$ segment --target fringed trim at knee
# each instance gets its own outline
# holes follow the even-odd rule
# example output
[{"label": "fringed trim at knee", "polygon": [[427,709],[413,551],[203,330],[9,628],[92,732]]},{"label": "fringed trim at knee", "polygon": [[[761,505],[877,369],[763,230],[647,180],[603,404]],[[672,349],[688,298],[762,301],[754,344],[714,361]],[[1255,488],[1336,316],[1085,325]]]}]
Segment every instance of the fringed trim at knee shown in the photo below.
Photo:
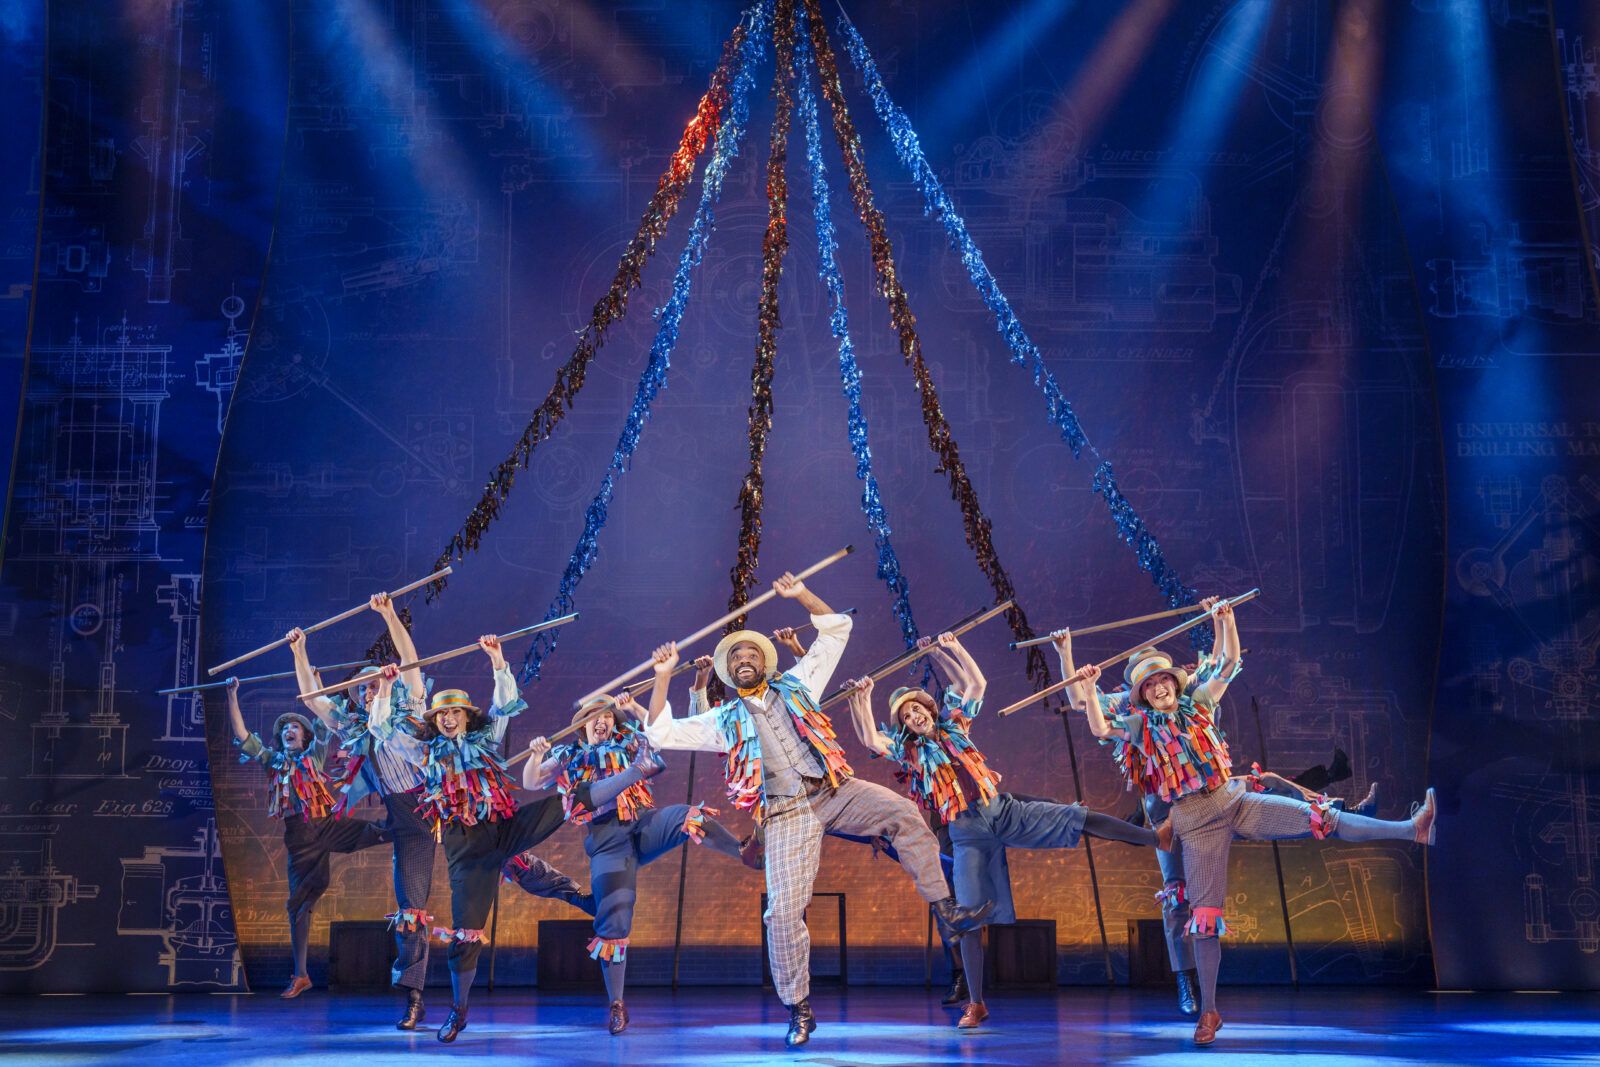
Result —
[{"label": "fringed trim at knee", "polygon": [[1263,773],[1258,762],[1252,762],[1251,767],[1251,772],[1246,777],[1248,787],[1251,792],[1265,792],[1266,788],[1261,779]]},{"label": "fringed trim at knee", "polygon": [[589,954],[592,959],[613,963],[620,963],[625,961],[629,942],[629,937],[615,938],[594,937],[587,946]]},{"label": "fringed trim at knee", "polygon": [[427,926],[433,922],[434,917],[419,909],[403,909],[384,917],[389,921],[390,930],[397,929],[409,932],[420,930],[426,932]]},{"label": "fringed trim at knee", "polygon": [[705,834],[704,819],[705,814],[718,815],[721,810],[701,804],[697,804],[689,808],[681,829],[691,840],[698,844],[703,843]]},{"label": "fringed trim at knee", "polygon": [[1338,809],[1334,808],[1329,797],[1322,795],[1309,803],[1310,813],[1310,827],[1313,837],[1318,840],[1326,839],[1333,834],[1336,829],[1338,820]]},{"label": "fringed trim at knee", "polygon": [[1220,937],[1227,935],[1228,931],[1224,918],[1223,908],[1197,907],[1192,908],[1192,917],[1186,931],[1191,935]]},{"label": "fringed trim at knee", "polygon": [[1186,886],[1186,880],[1175,880],[1167,883],[1163,889],[1153,895],[1165,913],[1175,910],[1187,903]]},{"label": "fringed trim at knee", "polygon": [[444,943],[481,943],[485,941],[484,931],[480,929],[455,929],[435,927],[433,933]]}]

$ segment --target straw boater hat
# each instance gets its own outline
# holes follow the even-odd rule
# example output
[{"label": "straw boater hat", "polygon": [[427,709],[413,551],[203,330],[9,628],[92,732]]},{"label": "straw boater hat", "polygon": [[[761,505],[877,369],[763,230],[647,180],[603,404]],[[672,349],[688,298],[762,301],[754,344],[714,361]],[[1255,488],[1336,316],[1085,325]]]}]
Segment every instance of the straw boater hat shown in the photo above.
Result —
[{"label": "straw boater hat", "polygon": [[713,654],[714,670],[727,687],[734,690],[738,688],[728,668],[728,655],[735,646],[742,643],[752,643],[760,649],[764,658],[765,680],[769,681],[777,674],[778,654],[770,638],[760,632],[749,630],[738,630],[721,638]]},{"label": "straw boater hat", "polygon": [[431,705],[424,714],[424,720],[431,723],[432,718],[440,711],[450,707],[470,712],[480,712],[479,708],[474,705],[465,691],[458,689],[444,689],[433,694]]},{"label": "straw boater hat", "polygon": [[892,726],[899,726],[903,725],[899,712],[902,706],[909,700],[920,695],[932,700],[931,694],[918,687],[898,687],[891,695],[889,701],[889,721]]},{"label": "straw boater hat", "polygon": [[1186,690],[1189,682],[1188,673],[1182,668],[1174,665],[1169,655],[1155,648],[1147,648],[1136,653],[1125,668],[1124,677],[1129,689],[1131,701],[1145,705],[1141,690],[1142,683],[1157,673],[1166,673],[1172,675],[1176,682],[1176,690],[1180,695]]},{"label": "straw boater hat", "polygon": [[271,742],[269,747],[277,748],[282,746],[282,729],[286,722],[293,721],[300,725],[304,734],[306,747],[310,747],[314,738],[313,725],[305,715],[291,711],[279,715],[273,724],[270,732]]}]

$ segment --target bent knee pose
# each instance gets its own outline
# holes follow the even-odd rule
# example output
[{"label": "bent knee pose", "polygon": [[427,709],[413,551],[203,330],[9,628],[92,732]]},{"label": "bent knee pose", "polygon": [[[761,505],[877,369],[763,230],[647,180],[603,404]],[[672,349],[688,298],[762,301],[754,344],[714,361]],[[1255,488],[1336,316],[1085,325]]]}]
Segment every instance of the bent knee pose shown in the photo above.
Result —
[{"label": "bent knee pose", "polygon": [[791,1012],[786,1042],[791,1048],[806,1044],[817,1025],[809,1003],[809,937],[804,918],[818,870],[823,835],[835,832],[889,841],[923,898],[933,903],[938,916],[964,934],[982,922],[989,910],[958,907],[940,868],[937,843],[911,802],[888,789],[853,777],[830,720],[816,705],[845,648],[851,626],[849,615],[838,615],[794,576],[787,574],[773,583],[779,596],[797,600],[811,614],[818,636],[797,667],[779,675],[776,648],[764,634],[746,630],[724,636],[713,655],[713,665],[732,697],[708,712],[675,720],[668,705],[647,723],[646,734],[656,748],[704,750],[726,754],[725,768],[729,797],[764,827],[768,907],[769,956],[776,990]]},{"label": "bent knee pose", "polygon": [[[1214,721],[1217,703],[1233,673],[1227,671],[1189,691],[1187,673],[1154,647],[1136,654],[1129,668],[1129,698],[1123,709],[1107,715],[1094,682],[1099,672],[1092,666],[1084,668],[1083,680],[1068,690],[1072,705],[1084,708],[1094,734],[1114,746],[1117,763],[1132,787],[1170,803],[1173,831],[1183,850],[1183,873],[1201,996],[1201,1013],[1194,1037],[1195,1044],[1210,1045],[1222,1023],[1216,1005],[1216,985],[1220,954],[1219,936],[1227,932],[1224,916],[1228,855],[1232,839],[1273,840],[1313,837],[1358,841],[1389,839],[1433,843],[1434,795],[1430,788],[1413,818],[1394,821],[1378,820],[1317,803],[1251,791],[1243,779],[1230,777],[1231,761],[1223,734]],[[1057,638],[1064,671],[1073,674],[1069,634]],[[1229,633],[1233,633],[1232,609],[1225,601],[1212,609]]]},{"label": "bent knee pose", "polygon": [[[416,810],[423,779],[421,771],[398,753],[416,723],[390,716],[380,729],[369,724],[376,700],[377,682],[372,680],[354,687],[350,697],[316,697],[305,700],[306,707],[335,732],[347,758],[343,774],[333,788],[336,815],[347,816],[364,799],[371,796],[385,807],[384,829],[391,835],[393,850],[393,884],[397,908],[389,918],[396,939],[397,957],[391,971],[391,985],[405,992],[406,1005],[396,1027],[412,1031],[423,1019],[422,990],[427,969],[429,905],[436,841]],[[368,606],[384,618],[388,632],[402,663],[419,659],[412,638],[386,594],[373,595]],[[414,667],[403,674],[394,686],[393,705],[419,714],[432,682]],[[288,634],[302,693],[321,686],[307,655],[305,635],[297,628]]]},{"label": "bent knee pose", "polygon": [[[628,1015],[624,999],[627,952],[637,895],[637,870],[691,840],[738,860],[741,846],[735,835],[707,815],[717,811],[702,805],[675,805],[656,809],[648,781],[639,781],[619,790],[616,783],[636,765],[644,764],[654,774],[660,764],[635,717],[637,706],[625,691],[612,702],[612,711],[591,720],[580,733],[580,742],[551,749],[543,738],[533,741],[534,756],[524,773],[524,785],[531,790],[557,785],[568,821],[586,827],[585,852],[589,856],[595,935],[589,945],[590,956],[600,962],[609,1002],[608,1029],[613,1036],[627,1029]],[[670,644],[655,650],[655,681],[651,701],[658,712],[664,707],[668,680],[679,658]],[[588,704],[573,714],[575,722],[595,712]]]},{"label": "bent knee pose", "polygon": [[[998,791],[1001,779],[969,736],[969,727],[980,711],[987,681],[971,656],[952,634],[944,633],[935,644],[922,640],[953,679],[942,704],[921,688],[901,687],[889,697],[889,727],[877,727],[871,711],[872,678],[859,679],[849,699],[857,735],[872,752],[897,761],[911,797],[946,823],[952,845],[955,895],[958,904],[970,907],[993,904],[990,922],[1006,924],[1016,922],[1006,856],[1007,847],[1050,849],[1076,847],[1081,834],[1143,845],[1159,845],[1159,833],[1090,810],[1079,804],[1021,800]],[[970,998],[957,1026],[973,1028],[988,1018],[983,992],[984,954],[981,929],[974,929],[961,938],[961,954]]]},{"label": "bent knee pose", "polygon": [[[451,927],[432,930],[447,944],[453,1000],[451,1013],[437,1035],[441,1042],[451,1042],[467,1026],[469,996],[498,879],[508,859],[536,846],[563,824],[560,798],[550,795],[520,806],[512,794],[515,785],[499,751],[509,719],[526,708],[495,636],[484,636],[478,641],[492,662],[495,695],[487,713],[473,704],[465,691],[453,689],[436,692],[423,718],[422,730],[399,741],[399,753],[422,773],[424,785],[416,808],[431,832],[438,834],[446,856],[451,894]],[[372,717],[377,729],[388,716],[395,667],[384,668]]]},{"label": "bent knee pose", "polygon": [[325,769],[332,734],[322,721],[315,723],[293,711],[277,717],[269,734],[271,745],[263,744],[261,737],[246,728],[237,698],[238,679],[228,678],[228,708],[236,745],[241,749],[241,762],[258,761],[270,779],[269,817],[282,820],[288,863],[289,896],[287,906],[293,953],[293,975],[281,998],[295,998],[311,986],[306,964],[312,916],[316,905],[330,885],[330,855],[351,853],[389,842],[391,835],[373,822],[352,818],[336,818]]}]

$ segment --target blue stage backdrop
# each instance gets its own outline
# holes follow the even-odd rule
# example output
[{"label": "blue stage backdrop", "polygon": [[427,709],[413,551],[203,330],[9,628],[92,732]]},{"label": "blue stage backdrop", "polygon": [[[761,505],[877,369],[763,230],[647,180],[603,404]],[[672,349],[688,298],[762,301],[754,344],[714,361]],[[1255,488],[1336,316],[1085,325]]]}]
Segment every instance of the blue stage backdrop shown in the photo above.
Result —
[{"label": "blue stage backdrop", "polygon": [[[1093,487],[1104,460],[1181,583],[1207,594],[1263,590],[1240,614],[1247,664],[1223,708],[1235,760],[1293,773],[1347,751],[1353,774],[1330,791],[1358,799],[1376,782],[1388,818],[1438,784],[1441,846],[1282,844],[1282,895],[1269,845],[1235,846],[1225,981],[1600,987],[1593,833],[1596,461],[1595,321],[1596,20],[1578,5],[1339,3],[1009,0],[980,8],[901,2],[852,6],[850,15],[907,127],[889,137],[850,55],[836,5],[819,7],[936,393],[974,490],[963,511],[924,427],[925,396],[903,359],[823,99],[818,130],[874,476],[916,627],[931,633],[995,599],[962,524],[981,515],[1032,627],[1081,626],[1168,606]],[[167,0],[106,19],[40,3],[0,22],[21,107],[6,116],[7,273],[32,325],[0,301],[0,343],[26,330],[27,375],[0,587],[0,731],[9,743],[0,808],[0,987],[16,990],[225,988],[275,984],[287,973],[286,858],[257,766],[237,763],[220,696],[155,698],[153,691],[432,571],[579,344],[741,16],[734,2],[303,1],[263,7]],[[609,327],[575,399],[437,598],[406,597],[423,654],[542,619],[566,592],[582,619],[539,648],[511,745],[565,725],[572,698],[726,610],[746,476],[776,98],[769,32],[715,214],[692,231],[708,160],[733,142],[731,101],[620,322]],[[858,552],[810,583],[831,605],[859,609],[839,681],[904,647],[862,494],[814,219],[805,102],[815,77],[798,94],[787,146],[787,254],[780,277],[758,577],[764,582],[854,542]],[[683,982],[758,982],[761,878],[712,854],[694,853],[680,904],[677,855],[644,871],[633,937],[636,981],[668,980],[681,928]],[[1151,853],[1108,845],[1011,857],[1019,916],[1055,921],[1062,982],[1126,980],[1129,921],[1158,915]],[[1135,803],[1081,720],[1038,706],[974,729],[1007,788],[1128,815]],[[852,982],[922,981],[927,911],[886,858],[834,841],[816,889],[848,894]],[[898,152],[909,129],[1088,438],[1075,459],[1028,363],[1013,350]],[[378,918],[394,908],[385,854],[338,859],[314,929],[319,978],[328,921]],[[496,930],[499,981],[531,981],[537,920],[574,914],[503,886]],[[1029,692],[1025,660],[1000,619],[971,635],[996,710]],[[657,796],[721,801],[720,761],[674,754]],[[314,662],[355,660],[381,632],[367,612],[310,638]],[[291,685],[246,689],[245,719],[261,731],[293,702]],[[477,655],[439,665],[438,682],[487,693],[487,664]],[[683,249],[708,234],[680,322],[669,305]],[[563,830],[542,853],[586,882],[581,838]],[[1140,629],[1083,638],[1079,661],[1131,645]],[[761,629],[804,621],[783,601],[751,616]],[[848,742],[858,773],[892,785],[889,769]],[[289,668],[282,648],[240,667],[241,674]],[[442,857],[431,911],[449,915]]]}]

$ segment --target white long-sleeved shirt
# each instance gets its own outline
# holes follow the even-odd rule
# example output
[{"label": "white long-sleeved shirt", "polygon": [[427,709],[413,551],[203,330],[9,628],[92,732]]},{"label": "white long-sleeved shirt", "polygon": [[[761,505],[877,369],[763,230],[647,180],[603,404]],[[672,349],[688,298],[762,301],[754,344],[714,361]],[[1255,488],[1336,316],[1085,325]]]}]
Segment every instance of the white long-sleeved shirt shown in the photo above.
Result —
[{"label": "white long-sleeved shirt", "polygon": [[[820,700],[843,654],[853,622],[850,615],[811,615],[818,636],[804,657],[788,673],[803,684],[815,700]],[[726,753],[729,743],[718,726],[715,709],[681,719],[674,719],[669,701],[659,716],[645,728],[646,737],[655,748],[708,751]]]}]

